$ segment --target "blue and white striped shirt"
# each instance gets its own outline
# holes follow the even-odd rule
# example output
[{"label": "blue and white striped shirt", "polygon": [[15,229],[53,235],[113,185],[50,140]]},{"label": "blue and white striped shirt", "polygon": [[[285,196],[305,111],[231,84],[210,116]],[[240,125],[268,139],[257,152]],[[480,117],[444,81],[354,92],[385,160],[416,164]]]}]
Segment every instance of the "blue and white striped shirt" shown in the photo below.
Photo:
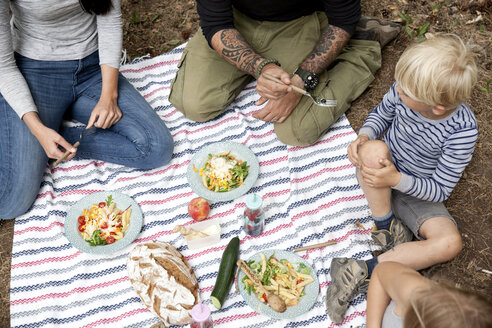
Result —
[{"label": "blue and white striped shirt", "polygon": [[440,120],[433,120],[424,117],[419,113],[410,109],[402,102],[396,89],[396,82],[384,97],[382,102],[369,114],[359,133],[368,135],[370,139],[376,139],[388,130],[382,139],[389,147],[393,162],[398,170],[402,175],[400,182],[394,189],[423,200],[441,202],[447,199],[454,188],[471,159],[478,136],[478,129],[476,120],[470,108],[463,103],[450,115]]}]

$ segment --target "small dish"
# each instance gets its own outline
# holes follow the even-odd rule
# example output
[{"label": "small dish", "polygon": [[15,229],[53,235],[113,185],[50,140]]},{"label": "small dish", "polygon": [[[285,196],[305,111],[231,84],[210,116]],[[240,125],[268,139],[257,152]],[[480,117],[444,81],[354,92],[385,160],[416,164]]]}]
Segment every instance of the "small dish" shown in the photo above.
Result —
[{"label": "small dish", "polygon": [[[101,192],[96,192],[84,197],[74,204],[68,212],[64,222],[65,235],[73,246],[83,252],[93,254],[111,254],[123,249],[134,241],[142,229],[143,217],[142,212],[138,204],[130,197],[124,194],[114,191],[105,191]],[[104,201],[110,194],[119,209],[125,209],[130,206],[132,210],[130,218],[130,223],[126,232],[123,238],[109,245],[91,246],[82,237],[78,229],[79,224],[77,220],[85,208],[89,208],[93,204]]]},{"label": "small dish", "polygon": [[216,227],[216,229],[212,229],[213,233],[208,236],[191,240],[187,240],[188,248],[192,250],[212,245],[220,242],[220,233],[221,233],[219,221],[215,217],[214,219],[210,219],[199,222],[189,226],[191,228],[195,230],[195,231],[199,231],[203,232],[212,228]]},{"label": "small dish", "polygon": [[[259,162],[254,153],[247,147],[239,143],[233,142],[219,142],[217,143],[209,144],[201,149],[194,155],[187,168],[187,178],[191,188],[196,194],[205,199],[211,201],[228,201],[233,200],[247,193],[251,187],[255,184],[259,174]],[[194,171],[193,166],[198,170],[204,166],[208,156],[208,154],[218,154],[225,151],[228,151],[242,161],[246,161],[249,166],[248,175],[244,181],[244,184],[227,192],[215,192],[207,189],[202,183],[200,174]]]}]

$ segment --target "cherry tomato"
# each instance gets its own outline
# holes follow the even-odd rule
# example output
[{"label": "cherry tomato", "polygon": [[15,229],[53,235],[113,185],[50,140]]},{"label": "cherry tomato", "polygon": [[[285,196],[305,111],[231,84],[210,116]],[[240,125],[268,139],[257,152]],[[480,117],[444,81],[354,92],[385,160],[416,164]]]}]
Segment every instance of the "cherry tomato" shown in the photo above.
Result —
[{"label": "cherry tomato", "polygon": [[78,223],[81,225],[85,224],[86,220],[84,216],[79,216],[78,219]]},{"label": "cherry tomato", "polygon": [[103,208],[107,205],[106,204],[105,202],[101,202],[98,204],[99,208]]},{"label": "cherry tomato", "polygon": [[78,228],[79,231],[81,232],[85,231],[85,225],[80,225]]},{"label": "cherry tomato", "polygon": [[110,236],[106,237],[106,242],[107,244],[111,244],[115,242],[115,238],[113,236]]},{"label": "cherry tomato", "polygon": [[108,223],[107,222],[103,222],[100,227],[103,229],[109,228],[108,227]]}]

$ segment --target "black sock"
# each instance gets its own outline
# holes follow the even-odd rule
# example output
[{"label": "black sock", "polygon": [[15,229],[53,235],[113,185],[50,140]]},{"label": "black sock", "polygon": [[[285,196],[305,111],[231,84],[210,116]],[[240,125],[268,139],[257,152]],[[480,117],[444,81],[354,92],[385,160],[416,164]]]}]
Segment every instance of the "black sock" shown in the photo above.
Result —
[{"label": "black sock", "polygon": [[377,257],[373,257],[372,259],[368,260],[365,261],[366,264],[368,269],[368,279],[370,278],[374,269],[378,263],[378,261]]},{"label": "black sock", "polygon": [[372,216],[373,219],[378,230],[383,230],[381,229],[387,230],[391,229],[390,228],[393,217],[393,214],[391,210],[386,216],[377,218],[377,217]]}]

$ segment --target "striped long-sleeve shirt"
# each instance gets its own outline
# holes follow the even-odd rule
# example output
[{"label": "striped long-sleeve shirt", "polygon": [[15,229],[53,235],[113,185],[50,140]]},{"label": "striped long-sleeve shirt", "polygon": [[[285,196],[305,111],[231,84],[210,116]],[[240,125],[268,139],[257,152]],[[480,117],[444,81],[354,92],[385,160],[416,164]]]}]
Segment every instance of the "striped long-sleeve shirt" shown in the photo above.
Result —
[{"label": "striped long-sleeve shirt", "polygon": [[394,189],[423,200],[441,202],[448,198],[471,159],[478,136],[478,129],[476,120],[470,108],[464,104],[459,105],[451,115],[439,120],[433,120],[424,117],[419,113],[410,109],[402,102],[396,89],[396,82],[384,97],[382,102],[370,113],[359,133],[368,135],[370,139],[376,139],[387,130],[382,139],[389,147],[393,162],[398,170],[402,175],[400,182]]}]

